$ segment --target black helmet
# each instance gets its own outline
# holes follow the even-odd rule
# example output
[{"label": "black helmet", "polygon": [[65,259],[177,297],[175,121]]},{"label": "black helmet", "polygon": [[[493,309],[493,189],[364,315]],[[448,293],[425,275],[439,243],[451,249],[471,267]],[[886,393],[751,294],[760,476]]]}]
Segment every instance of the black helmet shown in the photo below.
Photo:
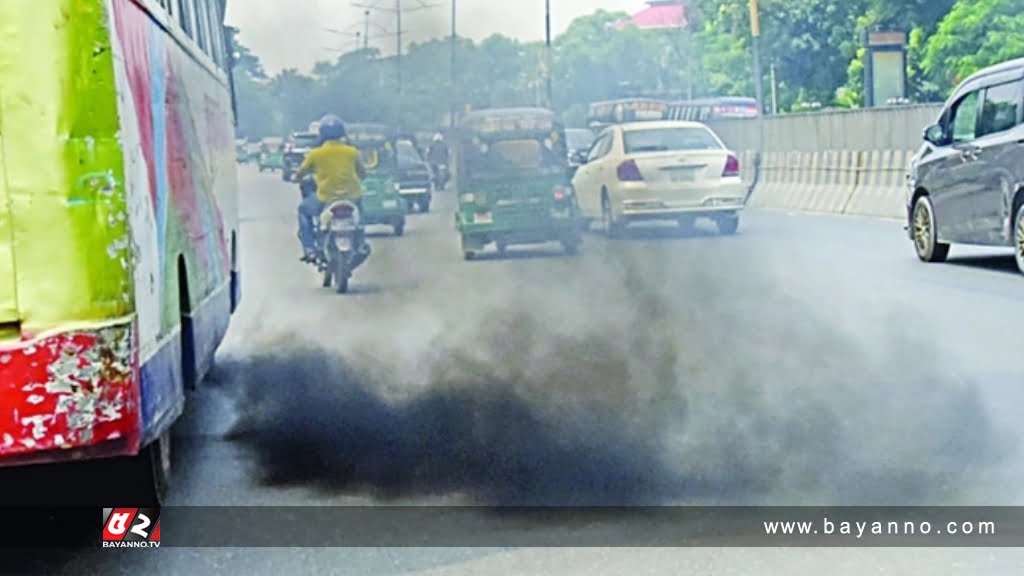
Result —
[{"label": "black helmet", "polygon": [[319,126],[319,133],[321,141],[336,140],[340,140],[346,138],[346,132],[344,124],[340,118],[334,115],[326,115],[321,120]]}]

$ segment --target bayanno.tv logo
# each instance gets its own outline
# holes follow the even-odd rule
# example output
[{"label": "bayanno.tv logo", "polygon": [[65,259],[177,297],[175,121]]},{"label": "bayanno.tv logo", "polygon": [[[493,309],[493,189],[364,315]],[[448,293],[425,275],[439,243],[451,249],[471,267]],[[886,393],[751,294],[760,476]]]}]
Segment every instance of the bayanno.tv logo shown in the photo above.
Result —
[{"label": "bayanno.tv logo", "polygon": [[106,548],[156,548],[160,546],[160,537],[159,508],[103,508],[103,531],[102,546]]}]

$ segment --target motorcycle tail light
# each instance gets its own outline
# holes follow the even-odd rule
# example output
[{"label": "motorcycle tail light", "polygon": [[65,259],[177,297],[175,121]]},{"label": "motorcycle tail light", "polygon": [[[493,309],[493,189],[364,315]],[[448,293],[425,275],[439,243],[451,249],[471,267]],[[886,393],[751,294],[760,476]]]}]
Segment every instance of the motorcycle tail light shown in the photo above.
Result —
[{"label": "motorcycle tail light", "polygon": [[348,219],[352,218],[354,214],[354,210],[351,205],[341,204],[342,205],[335,206],[331,208],[331,213],[333,218],[338,219]]}]

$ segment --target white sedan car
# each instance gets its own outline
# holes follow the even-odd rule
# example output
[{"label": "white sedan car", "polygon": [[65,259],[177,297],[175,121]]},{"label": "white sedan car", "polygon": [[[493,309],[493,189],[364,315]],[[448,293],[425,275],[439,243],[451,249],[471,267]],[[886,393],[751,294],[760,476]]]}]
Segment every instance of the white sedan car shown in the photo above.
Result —
[{"label": "white sedan car", "polygon": [[703,123],[680,121],[651,121],[608,126],[598,137],[585,158],[578,158],[583,164],[574,175],[573,182],[583,217],[588,224],[599,219],[609,237],[618,236],[629,223],[634,221],[673,220],[684,226],[692,226],[699,217],[712,219],[722,234],[734,234],[738,228],[740,212],[746,204],[747,188],[741,180],[738,157],[726,147],[715,133]]}]

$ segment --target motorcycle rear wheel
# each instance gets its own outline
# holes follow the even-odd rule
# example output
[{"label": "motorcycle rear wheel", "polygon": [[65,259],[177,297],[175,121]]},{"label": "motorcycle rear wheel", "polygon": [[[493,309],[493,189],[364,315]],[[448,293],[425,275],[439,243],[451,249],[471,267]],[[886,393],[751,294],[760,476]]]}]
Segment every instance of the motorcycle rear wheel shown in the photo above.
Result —
[{"label": "motorcycle rear wheel", "polygon": [[344,257],[340,257],[335,261],[334,268],[335,266],[334,273],[333,272],[335,289],[337,294],[344,294],[348,292],[349,284],[350,272],[348,268],[348,263]]}]

